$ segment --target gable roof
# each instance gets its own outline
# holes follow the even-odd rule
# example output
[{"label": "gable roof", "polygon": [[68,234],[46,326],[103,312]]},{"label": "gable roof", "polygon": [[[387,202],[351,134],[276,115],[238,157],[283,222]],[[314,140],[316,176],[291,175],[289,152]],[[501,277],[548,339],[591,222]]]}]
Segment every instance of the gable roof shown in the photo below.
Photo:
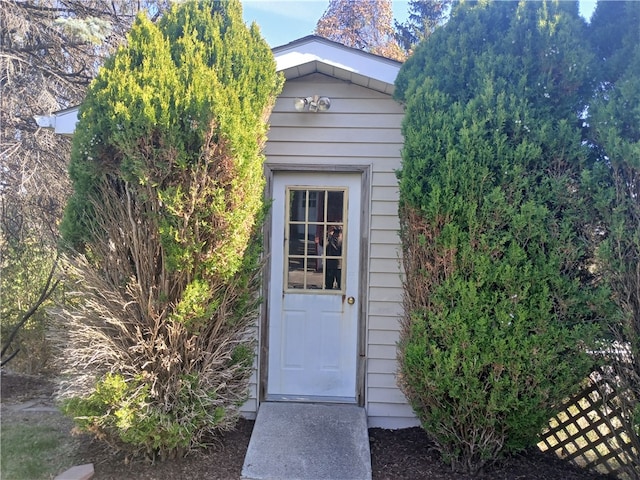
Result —
[{"label": "gable roof", "polygon": [[400,62],[366,52],[317,36],[311,35],[272,49],[277,65],[277,70],[283,72],[287,80],[304,76],[313,73],[321,73],[390,95],[393,93],[395,80],[401,66]]},{"label": "gable roof", "polygon": [[[387,94],[392,95],[394,90],[394,83],[402,62],[400,62],[366,52],[314,35],[310,35],[281,46],[272,49],[276,62],[276,70],[283,73],[287,80],[298,78],[314,73],[320,73]],[[77,121],[79,106],[74,106],[48,115],[34,117],[39,127],[54,129],[55,133],[63,135],[73,135]]]}]

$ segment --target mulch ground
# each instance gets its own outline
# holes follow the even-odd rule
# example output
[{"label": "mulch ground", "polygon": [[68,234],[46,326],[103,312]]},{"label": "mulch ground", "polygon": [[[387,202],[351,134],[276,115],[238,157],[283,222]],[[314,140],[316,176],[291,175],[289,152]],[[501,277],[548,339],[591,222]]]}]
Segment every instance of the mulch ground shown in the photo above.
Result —
[{"label": "mulch ground", "polygon": [[[453,472],[441,462],[434,445],[419,427],[399,430],[369,429],[373,480],[472,480],[590,480],[605,479],[609,477],[590,473],[561,460],[552,454],[542,452],[534,448],[496,464],[474,477]],[[94,463],[96,480],[117,480],[128,479],[151,480],[197,479],[226,480],[239,478],[253,426],[253,421],[241,420],[234,431],[228,433],[216,441],[207,450],[193,453],[186,458],[152,464],[142,461],[132,461],[86,436],[73,442],[78,446],[72,454],[72,464]],[[54,385],[42,378],[3,373],[0,382],[2,403],[17,403],[36,397],[52,397]],[[69,430],[69,420],[56,415],[27,417],[28,413],[10,414],[3,408],[2,422],[46,421],[56,422],[60,429]]]}]

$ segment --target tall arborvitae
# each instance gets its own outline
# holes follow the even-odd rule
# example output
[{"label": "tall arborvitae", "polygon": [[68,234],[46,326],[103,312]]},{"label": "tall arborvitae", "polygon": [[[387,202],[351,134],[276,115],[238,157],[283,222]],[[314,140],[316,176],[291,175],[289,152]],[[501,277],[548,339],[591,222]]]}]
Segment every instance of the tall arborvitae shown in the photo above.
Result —
[{"label": "tall arborvitae", "polygon": [[621,466],[630,478],[640,479],[640,2],[599,2],[589,27],[589,38],[596,53],[594,68],[598,79],[597,92],[589,108],[591,116],[588,120],[593,136],[592,150],[600,168],[591,178],[596,195],[593,204],[601,215],[602,220],[596,238],[600,241],[598,270],[610,283],[619,314],[611,323],[615,344],[603,349],[608,367],[604,371],[608,381],[618,389],[618,418],[622,421],[635,453],[628,448],[627,464]]},{"label": "tall arborvitae", "polygon": [[181,454],[198,443],[203,434],[232,426],[246,394],[253,361],[253,341],[250,332],[256,313],[260,244],[258,235],[263,207],[263,148],[269,113],[281,85],[271,51],[255,26],[245,27],[239,0],[202,0],[179,3],[155,25],[142,16],[135,22],[126,45],[102,67],[81,108],[70,169],[75,191],[67,207],[63,230],[67,246],[85,254],[71,259],[70,280],[78,279],[79,300],[65,314],[70,337],[65,358],[73,379],[67,390],[67,412],[78,417],[82,427],[136,452],[165,457]]},{"label": "tall arborvitae", "polygon": [[516,451],[535,443],[537,435],[553,413],[552,407],[575,390],[589,373],[594,361],[584,352],[596,337],[601,310],[607,306],[606,292],[595,289],[589,267],[593,260],[584,237],[593,230],[590,206],[583,201],[582,171],[588,169],[586,148],[582,144],[579,115],[584,109],[584,94],[590,90],[590,55],[583,41],[586,27],[573,3],[543,1],[460,3],[445,27],[436,31],[403,66],[396,84],[398,98],[406,104],[402,169],[399,173],[401,230],[405,279],[405,310],[399,347],[399,383],[425,428],[454,469],[475,472],[504,453]]}]

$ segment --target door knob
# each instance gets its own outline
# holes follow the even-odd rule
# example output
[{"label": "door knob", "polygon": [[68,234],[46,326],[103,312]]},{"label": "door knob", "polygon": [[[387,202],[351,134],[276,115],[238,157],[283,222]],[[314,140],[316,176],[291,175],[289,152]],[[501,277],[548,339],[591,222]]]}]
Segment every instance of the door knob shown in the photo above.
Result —
[{"label": "door knob", "polygon": [[353,296],[349,296],[351,297],[348,297],[347,301],[349,305],[353,305],[355,302],[355,298]]}]

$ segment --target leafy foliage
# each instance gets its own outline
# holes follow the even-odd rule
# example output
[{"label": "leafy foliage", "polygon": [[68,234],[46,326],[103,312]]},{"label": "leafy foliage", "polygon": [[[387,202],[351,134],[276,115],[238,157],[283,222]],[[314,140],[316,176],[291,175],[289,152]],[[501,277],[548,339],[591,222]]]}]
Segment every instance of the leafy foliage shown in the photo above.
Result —
[{"label": "leafy foliage", "polygon": [[400,47],[395,38],[393,26],[392,0],[362,0],[358,1],[344,0],[331,0],[329,5],[317,24],[315,32],[318,35],[345,45],[396,60],[404,60],[406,54]]},{"label": "leafy foliage", "polygon": [[49,366],[50,349],[46,337],[46,330],[49,322],[45,309],[52,305],[51,295],[56,288],[51,289],[48,274],[54,267],[54,262],[49,256],[47,245],[28,237],[18,244],[5,245],[3,254],[0,258],[0,266],[2,273],[0,277],[0,290],[2,297],[0,304],[0,330],[2,341],[2,366],[10,362],[13,369],[31,374],[44,372]]},{"label": "leafy foliage", "polygon": [[164,457],[179,456],[198,444],[204,434],[231,427],[246,396],[253,358],[252,328],[257,308],[263,185],[262,153],[270,110],[281,85],[270,49],[255,26],[245,27],[239,1],[200,0],[176,5],[156,25],[141,15],[135,22],[125,47],[118,50],[96,77],[80,110],[70,168],[74,189],[61,227],[67,245],[85,254],[69,259],[67,280],[77,286],[78,307],[61,313],[70,325],[67,369],[72,376],[68,388],[68,413],[85,417],[85,427],[135,452]]},{"label": "leafy foliage", "polygon": [[401,235],[405,273],[405,312],[399,344],[399,383],[425,428],[439,446],[444,459],[456,470],[475,472],[504,453],[518,451],[533,443],[558,402],[577,388],[594,364],[586,352],[599,331],[598,320],[610,310],[607,290],[598,288],[589,267],[594,260],[585,239],[595,227],[582,182],[583,172],[590,169],[577,115],[584,109],[584,96],[590,87],[590,53],[581,42],[585,27],[574,5],[549,1],[540,3],[486,2],[459,5],[445,27],[433,33],[404,65],[395,84],[398,98],[405,102],[403,165],[399,173],[401,202]]}]

